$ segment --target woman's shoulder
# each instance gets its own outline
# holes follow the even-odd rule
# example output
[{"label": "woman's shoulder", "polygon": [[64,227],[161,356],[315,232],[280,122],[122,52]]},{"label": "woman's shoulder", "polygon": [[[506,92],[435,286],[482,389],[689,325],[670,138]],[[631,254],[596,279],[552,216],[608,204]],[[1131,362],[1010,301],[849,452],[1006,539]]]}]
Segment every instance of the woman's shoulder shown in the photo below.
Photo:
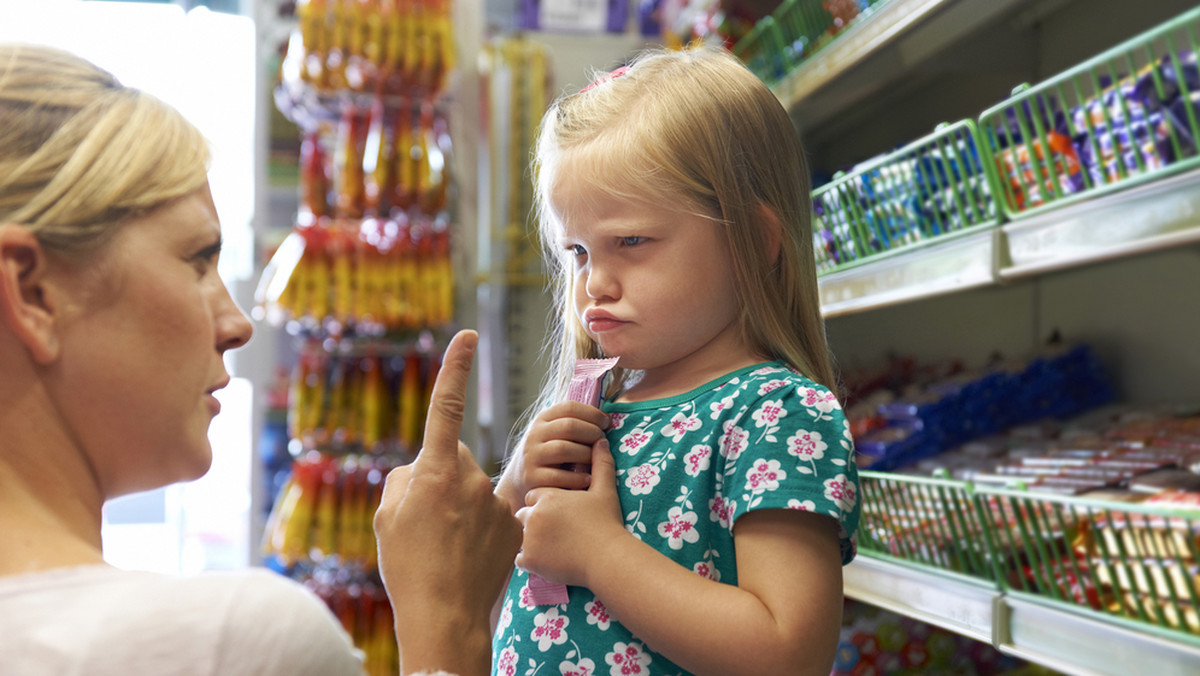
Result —
[{"label": "woman's shoulder", "polygon": [[[217,665],[215,673],[360,673],[362,657],[336,619],[320,599],[303,585],[270,571],[256,568],[176,576],[98,566],[84,566],[0,579],[0,603],[27,618],[41,618],[38,628],[26,628],[44,635],[57,660],[72,660],[126,644],[133,635],[155,643],[155,650],[166,649]],[[11,638],[25,629],[10,626]],[[78,636],[90,637],[86,644],[79,643]],[[223,672],[219,665],[227,664],[232,670]],[[262,670],[247,671],[248,664]]]}]

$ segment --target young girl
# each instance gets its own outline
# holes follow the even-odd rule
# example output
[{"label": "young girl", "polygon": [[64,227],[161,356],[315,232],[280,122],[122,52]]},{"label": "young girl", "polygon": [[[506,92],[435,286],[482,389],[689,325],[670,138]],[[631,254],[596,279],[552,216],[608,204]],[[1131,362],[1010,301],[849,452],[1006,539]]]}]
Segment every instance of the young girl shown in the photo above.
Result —
[{"label": "young girl", "polygon": [[[828,674],[833,661],[842,608],[841,566],[852,559],[859,506],[851,437],[838,403],[818,302],[812,247],[808,174],[801,145],[786,113],[770,91],[731,55],[701,47],[680,52],[652,52],[555,103],[545,117],[536,149],[540,223],[555,274],[560,317],[556,363],[533,418],[496,488],[525,525],[524,542],[502,606],[493,643],[493,672],[503,674]],[[575,359],[619,356],[602,409],[564,400]],[[535,606],[525,588],[531,572],[570,586],[568,604]],[[590,463],[591,474],[568,472],[565,463]]]}]

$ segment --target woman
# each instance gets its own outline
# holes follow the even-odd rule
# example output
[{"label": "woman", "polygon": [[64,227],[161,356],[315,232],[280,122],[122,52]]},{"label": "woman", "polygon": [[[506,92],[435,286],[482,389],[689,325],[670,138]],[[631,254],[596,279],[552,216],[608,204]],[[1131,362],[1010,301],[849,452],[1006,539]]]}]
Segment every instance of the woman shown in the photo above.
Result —
[{"label": "woman", "polygon": [[[0,45],[0,541],[0,673],[109,674],[360,674],[363,658],[319,599],[293,581],[259,569],[182,578],[117,570],[103,563],[100,510],[107,499],[201,476],[212,461],[207,429],[220,407],[213,394],[229,381],[221,355],[248,342],[253,330],[216,273],[222,233],[206,180],[207,149],[202,135],[176,111],[145,93],[123,86],[108,73],[63,51],[24,45]],[[485,567],[501,571],[511,563],[520,531],[514,521],[489,516],[498,500],[475,482],[456,482],[454,490],[423,491],[417,477],[469,472],[461,456],[427,469],[408,468],[388,491],[400,507],[387,512],[380,546],[385,578],[464,575],[474,587],[502,574],[474,575]],[[480,615],[466,591],[442,584],[438,593],[408,584],[398,606],[397,635],[406,642],[404,613],[446,608]],[[447,533],[498,533],[479,562],[447,551],[447,566],[429,571],[393,543],[426,544],[427,558],[437,559]],[[409,667],[459,668],[462,651],[453,651],[453,639],[425,633],[431,643]],[[464,380],[471,353],[459,342],[452,360]],[[461,405],[449,426],[433,415],[440,438],[457,435]],[[436,529],[442,515],[459,510],[469,517],[454,528]],[[446,509],[427,500],[404,500],[411,471],[413,494],[455,502]]]}]

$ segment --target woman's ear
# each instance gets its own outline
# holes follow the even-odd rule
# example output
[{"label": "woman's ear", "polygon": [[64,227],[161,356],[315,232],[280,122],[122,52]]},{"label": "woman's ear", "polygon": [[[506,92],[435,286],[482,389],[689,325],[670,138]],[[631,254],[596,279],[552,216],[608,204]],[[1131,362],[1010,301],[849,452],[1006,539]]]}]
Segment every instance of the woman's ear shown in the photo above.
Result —
[{"label": "woman's ear", "polygon": [[56,329],[54,307],[47,294],[46,279],[48,263],[44,249],[34,235],[25,228],[11,224],[0,224],[0,316],[14,336],[23,344],[37,363],[46,364],[57,358],[59,345]]},{"label": "woman's ear", "polygon": [[773,266],[778,262],[783,236],[782,231],[783,225],[779,217],[771,208],[764,204],[759,204],[757,210],[764,232],[764,239],[766,246],[765,256],[768,263]]}]

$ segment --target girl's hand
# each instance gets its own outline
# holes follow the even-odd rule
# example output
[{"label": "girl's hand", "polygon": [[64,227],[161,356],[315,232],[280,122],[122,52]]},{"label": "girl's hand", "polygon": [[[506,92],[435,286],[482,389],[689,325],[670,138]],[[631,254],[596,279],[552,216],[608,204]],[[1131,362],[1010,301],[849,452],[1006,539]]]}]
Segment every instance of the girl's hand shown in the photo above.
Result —
[{"label": "girl's hand", "polygon": [[514,453],[497,487],[497,493],[509,502],[514,513],[526,505],[525,495],[534,488],[549,487],[576,490],[588,488],[589,474],[574,471],[563,466],[570,463],[587,464],[591,461],[592,445],[604,438],[604,431],[609,425],[609,417],[597,408],[580,402],[564,401],[544,409],[533,421],[523,442]]},{"label": "girl's hand", "polygon": [[516,558],[516,564],[553,582],[589,587],[587,575],[592,554],[630,535],[625,529],[616,488],[615,468],[607,440],[602,438],[593,445],[591,457],[591,484],[586,491],[572,491],[545,487],[532,489],[526,496],[526,506],[515,514],[524,526],[523,550]]}]

